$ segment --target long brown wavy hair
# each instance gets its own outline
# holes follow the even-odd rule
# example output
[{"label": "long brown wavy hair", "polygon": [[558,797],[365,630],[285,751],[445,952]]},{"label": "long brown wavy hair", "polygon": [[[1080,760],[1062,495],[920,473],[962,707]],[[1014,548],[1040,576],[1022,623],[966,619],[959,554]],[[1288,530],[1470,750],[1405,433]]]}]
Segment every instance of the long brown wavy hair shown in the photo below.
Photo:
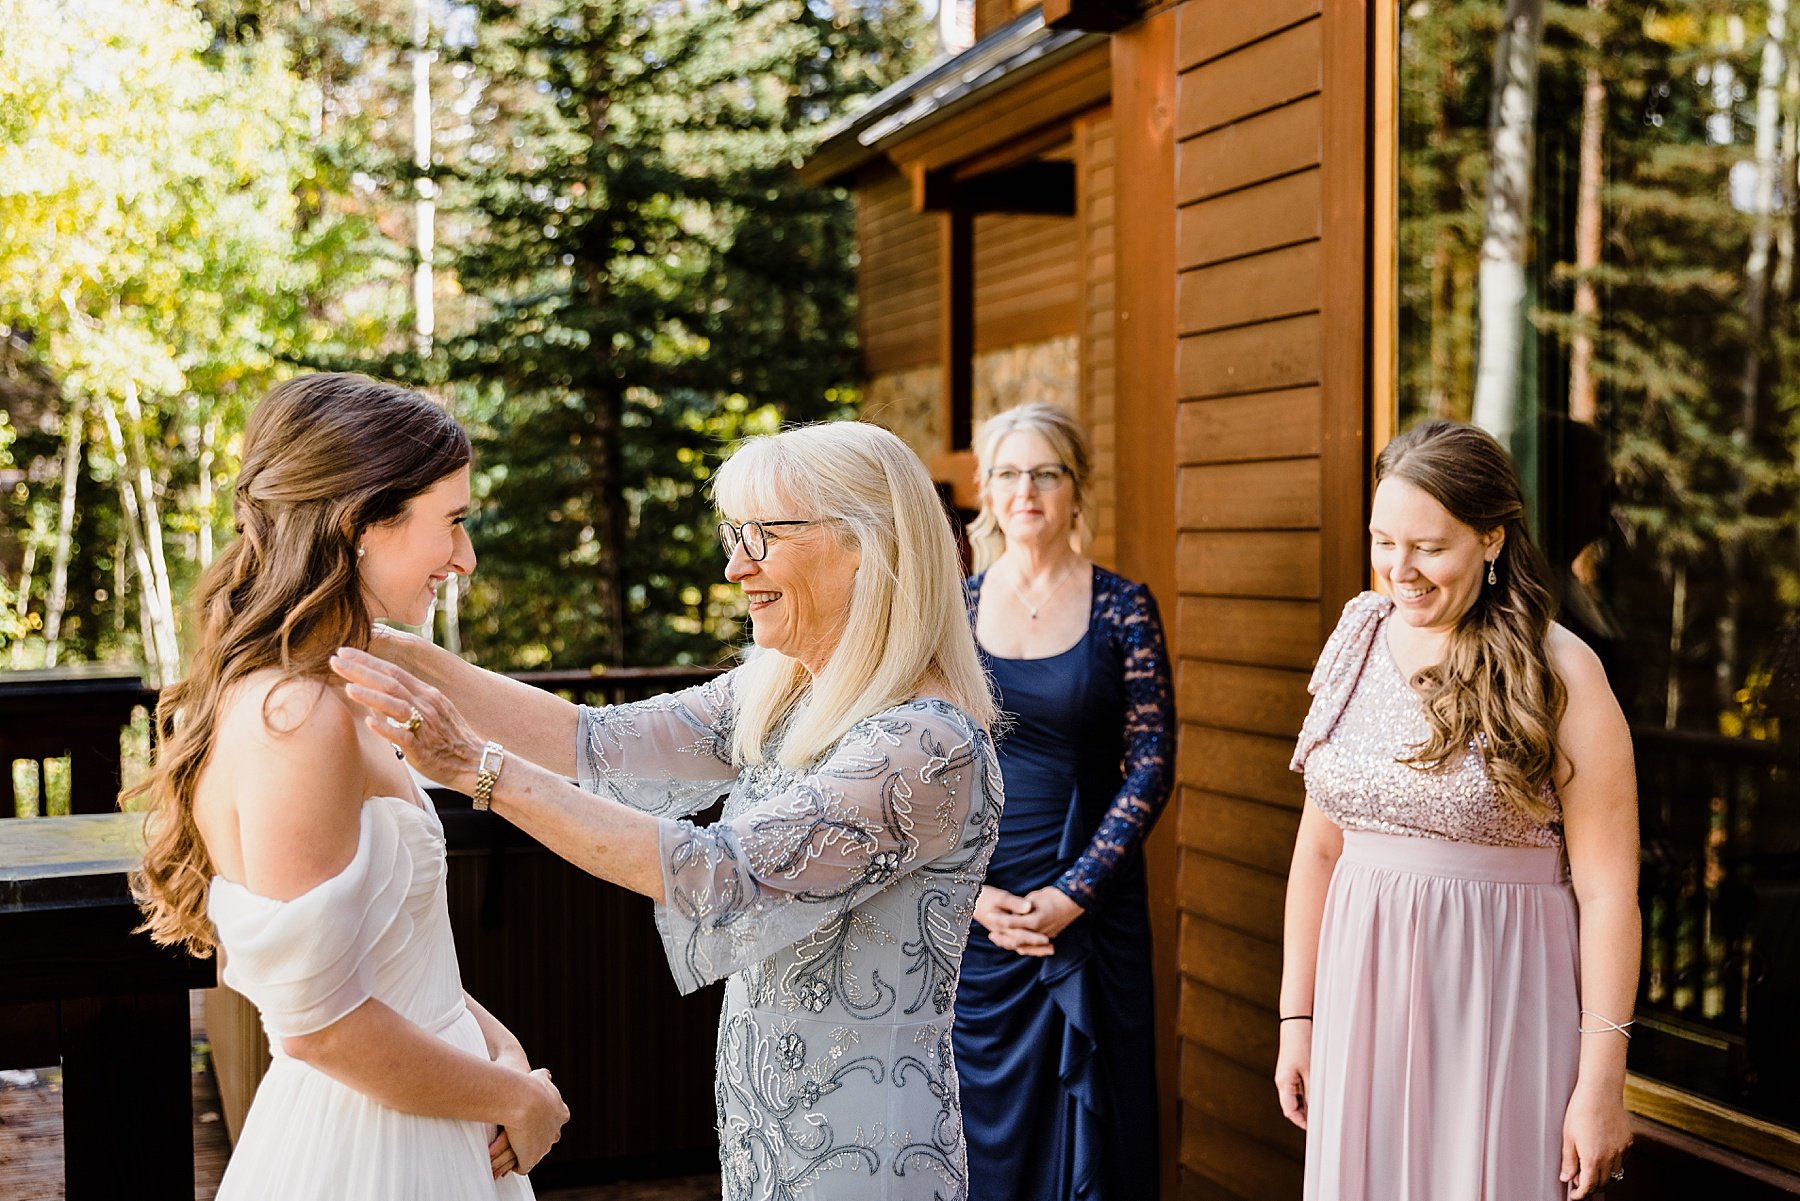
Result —
[{"label": "long brown wavy hair", "polygon": [[202,957],[215,949],[214,930],[205,912],[213,866],[192,813],[195,789],[213,748],[221,707],[233,686],[255,671],[277,667],[286,679],[329,679],[328,658],[339,645],[367,646],[372,618],[359,583],[357,545],[364,531],[402,518],[411,500],[472,460],[469,438],[444,408],[419,393],[354,374],[316,374],[278,384],[255,408],[247,423],[234,501],[237,536],[202,576],[194,602],[198,639],[188,676],[163,690],[155,714],[159,751],[153,771],[125,797],[147,796],[148,851],[132,884],[149,933],[159,944],[181,944]]},{"label": "long brown wavy hair", "polygon": [[1376,480],[1402,480],[1433,496],[1456,520],[1483,534],[1503,528],[1505,538],[1494,567],[1498,583],[1485,584],[1455,630],[1443,662],[1420,670],[1411,682],[1423,699],[1432,735],[1403,762],[1429,771],[1456,762],[1472,744],[1478,749],[1501,798],[1536,821],[1549,816],[1544,791],[1553,784],[1557,760],[1556,732],[1566,703],[1566,688],[1549,663],[1546,640],[1556,608],[1546,561],[1530,535],[1521,483],[1509,455],[1492,436],[1475,426],[1430,419],[1389,441],[1376,462]]}]

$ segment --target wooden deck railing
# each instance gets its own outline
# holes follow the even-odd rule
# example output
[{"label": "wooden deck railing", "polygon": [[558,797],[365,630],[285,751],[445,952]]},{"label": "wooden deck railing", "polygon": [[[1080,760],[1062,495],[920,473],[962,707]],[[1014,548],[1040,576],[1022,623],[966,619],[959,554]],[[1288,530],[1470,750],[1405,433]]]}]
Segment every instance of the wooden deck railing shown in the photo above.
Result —
[{"label": "wooden deck railing", "polygon": [[[704,1169],[716,1158],[712,1080],[719,986],[683,998],[674,989],[646,899],[602,883],[570,865],[498,817],[473,811],[466,798],[444,790],[432,790],[445,829],[449,868],[446,888],[465,987],[514,1029],[538,1065],[551,1068],[573,1114],[554,1153],[533,1176],[543,1186],[615,1176]],[[105,813],[117,807],[124,733],[137,709],[154,706],[156,694],[131,676],[81,670],[0,674],[0,775],[5,778],[3,815],[13,816],[12,762],[34,760],[42,782],[52,761],[65,759],[72,813]],[[234,1137],[268,1061],[268,1047],[252,1008],[222,986],[207,993],[206,1023],[228,1128]],[[715,677],[718,668],[677,666],[516,673],[515,678],[582,703],[617,704],[673,691]],[[135,954],[143,937],[120,934],[116,953]]]}]

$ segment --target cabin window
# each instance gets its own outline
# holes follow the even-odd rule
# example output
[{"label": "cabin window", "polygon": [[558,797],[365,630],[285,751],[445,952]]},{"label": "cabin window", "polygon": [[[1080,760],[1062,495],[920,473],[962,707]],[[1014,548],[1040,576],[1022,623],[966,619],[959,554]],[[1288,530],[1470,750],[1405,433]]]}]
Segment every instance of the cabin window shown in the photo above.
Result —
[{"label": "cabin window", "polygon": [[1784,0],[1585,0],[1400,0],[1386,11],[1395,22],[1394,356],[1389,415],[1400,429],[1430,415],[1477,421],[1509,443],[1528,483],[1537,528],[1564,588],[1563,620],[1598,650],[1634,728],[1642,820],[1643,971],[1630,1063],[1639,1110],[1675,1122],[1660,1106],[1701,1098],[1757,1120],[1718,1137],[1792,1167],[1800,1156],[1800,900],[1800,350],[1800,174],[1800,12],[1779,21]]}]

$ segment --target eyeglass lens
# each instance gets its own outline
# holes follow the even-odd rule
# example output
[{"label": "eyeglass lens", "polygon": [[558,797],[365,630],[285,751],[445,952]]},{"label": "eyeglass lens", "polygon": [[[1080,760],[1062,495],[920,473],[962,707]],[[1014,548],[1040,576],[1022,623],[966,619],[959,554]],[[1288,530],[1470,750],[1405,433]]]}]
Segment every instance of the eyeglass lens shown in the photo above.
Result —
[{"label": "eyeglass lens", "polygon": [[749,558],[754,561],[761,561],[766,553],[766,536],[760,522],[750,521],[738,527],[729,522],[721,522],[718,529],[721,544],[728,557],[732,555],[741,541]]}]

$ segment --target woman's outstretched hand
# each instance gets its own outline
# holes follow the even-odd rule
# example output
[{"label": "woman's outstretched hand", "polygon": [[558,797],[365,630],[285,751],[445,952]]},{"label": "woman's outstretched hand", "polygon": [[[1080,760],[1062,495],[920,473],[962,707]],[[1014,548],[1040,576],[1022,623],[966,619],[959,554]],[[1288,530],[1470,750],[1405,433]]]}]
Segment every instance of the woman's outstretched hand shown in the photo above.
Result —
[{"label": "woman's outstretched hand", "polygon": [[373,731],[399,748],[421,774],[437,783],[468,793],[473,791],[485,743],[441,692],[410,674],[401,667],[363,651],[342,647],[330,658],[331,668],[347,682],[346,696],[371,711],[366,723]]}]

